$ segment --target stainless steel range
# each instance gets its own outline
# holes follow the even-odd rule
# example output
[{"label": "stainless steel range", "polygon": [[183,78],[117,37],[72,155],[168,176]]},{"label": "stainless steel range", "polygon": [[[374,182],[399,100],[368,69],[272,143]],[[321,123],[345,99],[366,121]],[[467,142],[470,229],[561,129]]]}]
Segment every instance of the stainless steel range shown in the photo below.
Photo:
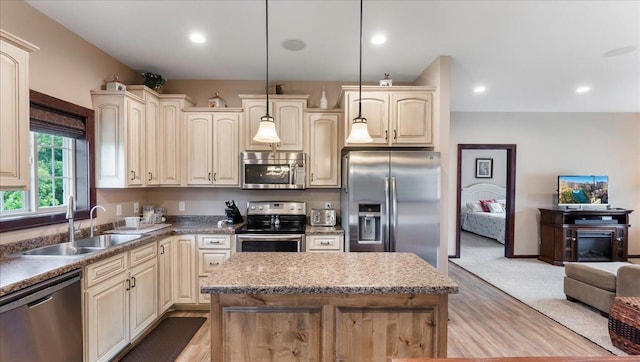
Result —
[{"label": "stainless steel range", "polygon": [[305,250],[306,206],[305,202],[252,201],[251,201],[247,204],[247,223],[236,231],[237,252],[299,252]]}]

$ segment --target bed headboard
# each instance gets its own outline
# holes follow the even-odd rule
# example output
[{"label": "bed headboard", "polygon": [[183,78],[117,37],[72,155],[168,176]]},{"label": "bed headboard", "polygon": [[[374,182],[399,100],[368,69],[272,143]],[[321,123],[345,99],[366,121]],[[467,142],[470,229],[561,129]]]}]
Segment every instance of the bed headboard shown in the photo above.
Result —
[{"label": "bed headboard", "polygon": [[469,202],[488,199],[506,199],[506,188],[498,186],[494,184],[488,183],[478,183],[469,186],[462,189],[461,198],[461,207],[463,207]]}]

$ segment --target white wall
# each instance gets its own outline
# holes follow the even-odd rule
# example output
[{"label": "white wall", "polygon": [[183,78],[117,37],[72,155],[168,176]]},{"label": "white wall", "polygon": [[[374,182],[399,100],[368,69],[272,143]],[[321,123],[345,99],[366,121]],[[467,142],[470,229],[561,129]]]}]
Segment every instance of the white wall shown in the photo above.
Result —
[{"label": "white wall", "polygon": [[[557,174],[594,174],[609,175],[610,185],[610,201],[612,206],[636,210],[630,215],[629,254],[640,255],[640,141],[640,113],[493,113],[451,112],[451,151],[455,150],[460,143],[496,143],[517,145],[516,166],[515,229],[515,255],[537,255],[539,239],[539,208],[552,206],[553,195],[556,191]],[[455,240],[449,239],[449,254],[455,253]]]},{"label": "white wall", "polygon": [[[506,167],[507,169],[506,158],[507,153],[506,150],[467,149],[462,151],[461,187],[466,187],[478,183],[490,183],[502,187],[506,187]],[[492,178],[476,178],[476,158],[493,159],[493,174]]]}]

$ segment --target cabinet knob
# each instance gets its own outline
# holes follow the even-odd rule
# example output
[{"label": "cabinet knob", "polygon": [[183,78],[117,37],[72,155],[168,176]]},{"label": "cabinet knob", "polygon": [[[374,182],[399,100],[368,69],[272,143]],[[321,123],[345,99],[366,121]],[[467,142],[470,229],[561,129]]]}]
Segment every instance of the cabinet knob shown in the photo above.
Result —
[{"label": "cabinet knob", "polygon": [[133,171],[129,171],[131,172],[131,180],[134,180],[135,178],[135,171],[131,170]]}]

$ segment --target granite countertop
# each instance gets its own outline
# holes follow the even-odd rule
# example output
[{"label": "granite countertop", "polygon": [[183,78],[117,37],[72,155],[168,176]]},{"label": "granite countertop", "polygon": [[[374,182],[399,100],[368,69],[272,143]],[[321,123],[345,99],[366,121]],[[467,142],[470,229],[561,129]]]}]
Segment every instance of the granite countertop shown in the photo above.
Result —
[{"label": "granite countertop", "polygon": [[201,293],[220,294],[449,294],[458,292],[458,286],[453,280],[442,274],[415,254],[408,253],[256,253],[239,253],[234,255],[216,269],[201,285]]},{"label": "granite countertop", "polygon": [[[243,223],[220,227],[217,226],[217,220],[212,221],[207,219],[197,219],[184,221],[173,221],[171,225],[162,229],[144,234],[142,238],[108,248],[102,251],[93,254],[70,257],[54,256],[18,256],[11,254],[0,257],[0,296],[5,295],[76,269],[80,269],[90,264],[155,241],[160,240],[173,234],[234,234],[236,229],[241,227]],[[29,242],[25,242],[29,249],[52,244],[39,245],[33,245]],[[19,245],[20,249],[10,250],[10,254],[23,250],[23,245]]]},{"label": "granite countertop", "polygon": [[306,235],[320,235],[335,234],[342,235],[344,234],[344,230],[341,225],[331,226],[313,226],[307,225],[305,232]]}]

